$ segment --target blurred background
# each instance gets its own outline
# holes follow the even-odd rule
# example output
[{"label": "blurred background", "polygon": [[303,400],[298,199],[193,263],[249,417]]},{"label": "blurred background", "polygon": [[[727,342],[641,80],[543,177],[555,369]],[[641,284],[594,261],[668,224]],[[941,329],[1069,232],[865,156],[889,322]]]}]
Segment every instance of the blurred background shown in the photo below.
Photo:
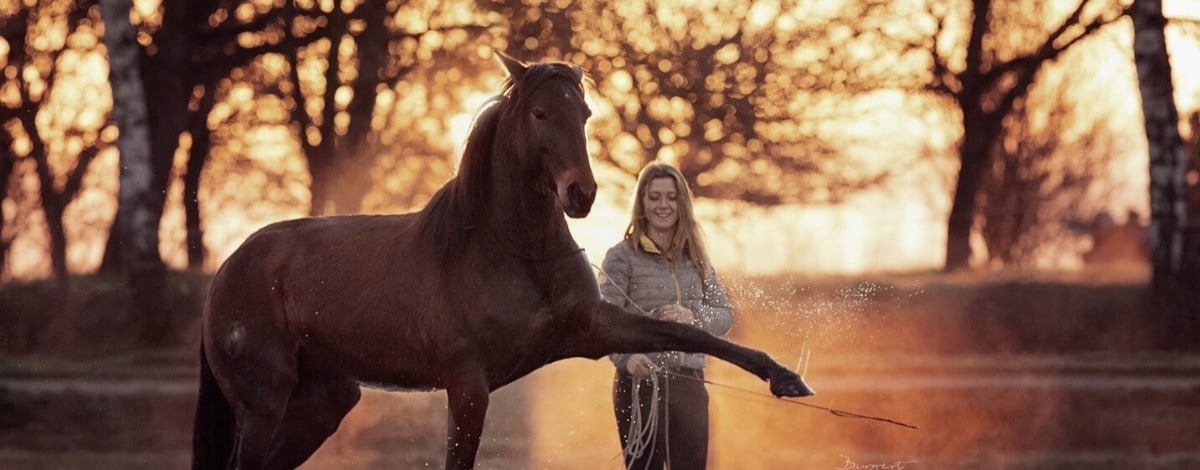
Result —
[{"label": "blurred background", "polygon": [[[918,422],[918,431],[842,419],[759,397],[714,391],[713,459],[718,468],[826,468],[904,462],[929,467],[1188,467],[1200,465],[1200,454],[1174,436],[1197,435],[1200,303],[1200,4],[1186,0],[828,0],[429,1],[365,0],[18,0],[0,5],[0,467],[17,468],[186,467],[197,322],[209,276],[250,233],[273,221],[304,216],[412,212],[453,175],[472,116],[504,80],[494,50],[525,60],[576,63],[588,71],[589,145],[601,192],[589,218],[570,221],[573,234],[596,263],[626,228],[636,171],[654,159],[676,164],[689,181],[713,261],[738,303],[738,325],[732,337],[804,369],[828,403]],[[604,361],[564,361],[502,390],[481,458],[488,468],[613,468],[621,466],[608,395],[611,366]],[[444,399],[435,394],[370,394],[311,465],[315,468],[441,465]],[[711,376],[753,391],[764,387],[719,363]]]}]

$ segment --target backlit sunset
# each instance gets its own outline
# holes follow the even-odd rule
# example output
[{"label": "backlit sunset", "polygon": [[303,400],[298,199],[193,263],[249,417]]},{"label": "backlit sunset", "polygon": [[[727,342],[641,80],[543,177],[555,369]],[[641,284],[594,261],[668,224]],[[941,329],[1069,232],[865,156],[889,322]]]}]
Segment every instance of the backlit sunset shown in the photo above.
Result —
[{"label": "backlit sunset", "polygon": [[[587,217],[564,219],[597,279],[611,249],[631,222],[638,173],[648,162],[677,167],[694,194],[695,221],[731,304],[734,328],[723,339],[766,353],[817,390],[817,396],[779,399],[749,369],[709,356],[704,375],[709,396],[708,468],[1177,468],[1200,464],[1200,453],[1180,436],[1196,436],[1194,392],[1200,385],[1195,345],[1179,339],[1200,324],[1186,309],[1195,287],[1200,214],[1200,3],[1189,0],[132,0],[126,9],[139,69],[111,68],[109,0],[21,0],[0,7],[0,468],[186,467],[191,454],[201,324],[228,328],[214,338],[251,349],[271,335],[245,331],[251,320],[204,320],[219,299],[254,298],[255,275],[221,267],[255,233],[274,222],[420,212],[448,182],[456,182],[476,120],[517,97],[495,99],[514,70],[502,53],[526,65],[557,63],[580,67],[586,108],[583,136],[597,190]],[[614,415],[614,361],[575,357],[531,368],[530,373],[491,393],[475,468],[625,468]],[[441,386],[366,383],[361,401],[301,469],[442,467],[452,406]],[[346,247],[307,254],[362,278],[344,297],[310,300],[330,314],[387,310],[396,331],[413,332],[423,323],[371,302],[470,268],[410,273],[411,259],[338,264],[335,254],[367,252],[368,235],[345,239]],[[1147,71],[1140,6],[1161,3],[1176,127],[1155,122],[1147,91],[1168,81]],[[138,76],[145,113],[144,132],[132,131],[116,112],[128,108],[113,77]],[[157,236],[121,239],[126,204],[147,204]],[[141,168],[147,192],[121,199],[122,178]],[[145,166],[121,154],[133,134],[143,139]],[[580,185],[544,189],[566,211]],[[556,290],[511,280],[518,301]],[[477,248],[501,260],[548,261],[508,249]],[[536,350],[537,334],[505,340],[513,351]],[[278,252],[247,256],[242,265],[277,263]],[[490,229],[473,223],[460,230],[474,244]],[[380,325],[351,319],[340,333]],[[143,239],[159,245],[128,259]],[[491,295],[468,283],[462,297]],[[119,417],[145,430],[108,425]],[[493,220],[520,220],[525,214],[494,215]]]}]

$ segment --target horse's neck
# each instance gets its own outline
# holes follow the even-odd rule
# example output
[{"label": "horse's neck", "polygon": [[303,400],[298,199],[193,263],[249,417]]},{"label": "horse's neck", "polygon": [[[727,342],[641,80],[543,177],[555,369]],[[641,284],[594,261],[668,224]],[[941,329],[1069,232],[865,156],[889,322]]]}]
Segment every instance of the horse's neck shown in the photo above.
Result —
[{"label": "horse's neck", "polygon": [[485,215],[489,231],[499,239],[501,248],[519,257],[539,258],[558,255],[574,246],[562,211],[553,194],[536,187],[533,182],[523,181],[500,168],[493,168]]},{"label": "horse's neck", "polygon": [[534,259],[543,259],[555,257],[573,249],[573,241],[562,215],[547,214],[543,217],[533,218],[529,217],[509,218],[502,222],[494,222],[489,224],[499,246],[506,253],[519,258]]}]

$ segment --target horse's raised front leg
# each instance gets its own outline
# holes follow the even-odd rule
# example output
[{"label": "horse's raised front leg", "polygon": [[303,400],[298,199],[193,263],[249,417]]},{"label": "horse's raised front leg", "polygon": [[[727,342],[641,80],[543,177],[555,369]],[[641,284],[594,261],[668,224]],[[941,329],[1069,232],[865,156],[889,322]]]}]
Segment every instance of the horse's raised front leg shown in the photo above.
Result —
[{"label": "horse's raised front leg", "polygon": [[763,352],[741,346],[714,336],[700,329],[678,323],[663,321],[629,313],[607,302],[598,302],[591,310],[590,330],[580,332],[587,337],[564,343],[573,345],[577,350],[574,355],[597,358],[614,353],[642,353],[664,351],[679,351],[701,353],[720,358],[769,381],[771,392],[777,396],[803,397],[815,394],[798,375],[779,364]]},{"label": "horse's raised front leg", "polygon": [[448,405],[449,407],[447,449],[445,469],[462,470],[473,468],[481,437],[490,397],[487,383],[483,373],[471,373],[454,377],[447,386]]}]

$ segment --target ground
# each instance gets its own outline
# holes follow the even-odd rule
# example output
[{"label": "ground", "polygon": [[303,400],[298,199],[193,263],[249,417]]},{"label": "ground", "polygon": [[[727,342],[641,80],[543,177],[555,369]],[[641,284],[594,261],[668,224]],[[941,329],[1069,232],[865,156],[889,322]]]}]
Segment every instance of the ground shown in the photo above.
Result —
[{"label": "ground", "polygon": [[[1148,311],[1144,278],[1096,274],[995,273],[987,276],[909,275],[846,279],[788,277],[727,280],[739,314],[732,340],[765,350],[803,373],[819,395],[797,402],[893,420],[919,428],[845,416],[768,396],[765,383],[720,361],[711,361],[712,465],[715,469],[815,468],[1198,468],[1200,455],[1193,440],[1200,432],[1200,353],[1161,342]],[[143,350],[124,336],[136,321],[103,319],[107,308],[121,301],[109,284],[88,280],[95,294],[80,288],[71,296],[51,296],[32,285],[0,288],[0,352],[0,468],[51,469],[188,468],[195,383],[195,306],[181,306],[171,321],[180,334],[166,349]],[[575,358],[548,366],[494,394],[478,467],[498,469],[622,468],[611,414],[611,364]],[[441,393],[391,393],[372,390],[304,469],[441,468],[444,453],[445,399]],[[179,306],[202,298],[204,278],[183,276],[171,297]],[[57,311],[15,311],[30,306]]]}]

